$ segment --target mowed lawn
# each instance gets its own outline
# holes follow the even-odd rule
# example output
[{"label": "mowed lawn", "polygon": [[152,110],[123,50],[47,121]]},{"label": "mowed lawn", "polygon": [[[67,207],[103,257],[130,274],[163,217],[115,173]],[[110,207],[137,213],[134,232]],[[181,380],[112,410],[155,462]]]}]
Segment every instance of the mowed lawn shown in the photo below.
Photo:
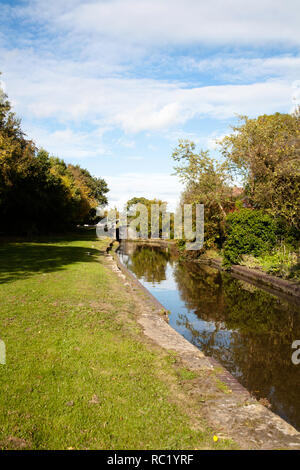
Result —
[{"label": "mowed lawn", "polygon": [[6,365],[0,365],[0,449],[189,449],[230,447],[230,442],[224,441],[212,442],[213,431],[204,425],[197,426],[186,413],[184,407],[171,398],[168,382],[176,385],[177,376],[167,353],[153,348],[143,340],[143,335],[135,320],[136,308],[131,295],[115,273],[106,266],[104,251],[107,242],[99,240],[88,234],[41,242],[2,242],[0,246],[0,337],[6,344]]}]

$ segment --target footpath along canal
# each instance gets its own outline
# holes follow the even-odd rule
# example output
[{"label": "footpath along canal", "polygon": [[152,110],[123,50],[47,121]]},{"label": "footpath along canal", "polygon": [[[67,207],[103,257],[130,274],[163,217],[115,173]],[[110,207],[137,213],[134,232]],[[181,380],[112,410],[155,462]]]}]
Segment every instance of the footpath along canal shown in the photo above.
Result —
[{"label": "footpath along canal", "polygon": [[300,338],[300,300],[289,296],[274,295],[247,282],[239,280],[206,264],[179,260],[177,254],[168,246],[152,246],[123,241],[120,245],[118,252],[119,259],[166,309],[170,310],[169,321],[171,326],[206,355],[214,358],[221,364],[255,397],[298,430],[300,430],[300,365],[294,365],[291,358],[293,353],[292,345],[293,341]]}]

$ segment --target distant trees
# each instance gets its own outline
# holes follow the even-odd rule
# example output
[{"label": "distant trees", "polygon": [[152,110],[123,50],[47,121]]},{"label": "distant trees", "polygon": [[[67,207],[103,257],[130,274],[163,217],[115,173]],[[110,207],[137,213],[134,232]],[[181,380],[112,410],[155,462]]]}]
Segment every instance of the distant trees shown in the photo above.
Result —
[{"label": "distant trees", "polygon": [[50,156],[46,150],[37,148],[31,140],[27,139],[21,128],[20,121],[11,110],[11,106],[5,94],[1,91],[0,98],[0,233],[27,234],[53,232],[66,230],[77,224],[87,222],[95,217],[95,209],[98,204],[103,204],[107,202],[106,195],[108,189],[105,180],[92,177],[88,171],[83,169],[78,166],[68,165],[62,160]]},{"label": "distant trees", "polygon": [[[138,224],[137,229],[140,230],[143,228],[140,226],[148,226],[148,236],[150,237],[155,235],[152,232],[153,228],[155,231],[155,223],[152,227],[151,221],[153,220],[152,217],[156,218],[157,223],[156,230],[158,232],[156,235],[169,234],[168,238],[172,238],[174,235],[174,214],[167,212],[167,203],[161,200],[157,199],[148,199],[144,197],[135,197],[127,201],[126,208],[128,212],[128,221],[130,222],[137,218],[140,220],[140,224]],[[139,205],[143,205],[146,209],[145,213],[139,210]],[[135,208],[135,214],[131,216],[130,213]],[[156,206],[157,212],[155,212],[154,206]],[[164,214],[166,217],[165,219]]]}]

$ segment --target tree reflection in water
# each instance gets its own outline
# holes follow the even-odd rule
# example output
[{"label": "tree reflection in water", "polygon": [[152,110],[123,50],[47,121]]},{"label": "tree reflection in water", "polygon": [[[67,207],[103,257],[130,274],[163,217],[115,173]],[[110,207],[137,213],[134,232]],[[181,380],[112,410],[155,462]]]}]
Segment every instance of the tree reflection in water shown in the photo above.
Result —
[{"label": "tree reflection in water", "polygon": [[168,262],[171,262],[171,250],[167,247],[164,249],[156,246],[148,245],[142,245],[132,242],[123,242],[120,248],[123,254],[131,255],[126,259],[125,264],[129,270],[135,274],[139,279],[143,279],[148,282],[159,282],[166,279],[166,270]]},{"label": "tree reflection in water", "polygon": [[[127,266],[140,279],[158,286],[171,275],[176,284],[176,294],[180,300],[175,310],[171,300],[175,294],[174,289],[168,292],[173,320],[171,324],[208,355],[215,357],[221,363],[249,390],[258,398],[266,397],[272,405],[273,410],[300,429],[300,366],[295,366],[291,361],[292,350],[291,345],[295,339],[300,339],[300,307],[259,289],[248,283],[234,279],[231,275],[219,271],[206,265],[193,262],[182,262],[169,250],[146,246],[137,245],[131,254],[127,252],[128,260]],[[167,304],[164,297],[165,308],[170,308]],[[151,292],[156,296],[155,287]]]}]

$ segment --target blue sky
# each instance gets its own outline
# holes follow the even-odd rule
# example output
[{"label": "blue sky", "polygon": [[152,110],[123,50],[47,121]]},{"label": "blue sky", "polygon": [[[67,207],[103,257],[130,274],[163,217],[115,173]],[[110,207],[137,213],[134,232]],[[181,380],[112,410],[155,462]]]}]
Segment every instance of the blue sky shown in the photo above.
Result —
[{"label": "blue sky", "polygon": [[225,1],[217,0],[52,0],[0,1],[0,65],[2,84],[22,121],[23,127],[30,137],[53,154],[73,163],[78,163],[95,175],[106,178],[110,187],[109,200],[111,205],[120,205],[132,196],[160,197],[174,206],[182,188],[172,172],[171,153],[179,138],[189,138],[217,156],[215,140],[227,133],[237,114],[256,116],[263,113],[290,112],[300,101],[300,0],[229,0]]}]

